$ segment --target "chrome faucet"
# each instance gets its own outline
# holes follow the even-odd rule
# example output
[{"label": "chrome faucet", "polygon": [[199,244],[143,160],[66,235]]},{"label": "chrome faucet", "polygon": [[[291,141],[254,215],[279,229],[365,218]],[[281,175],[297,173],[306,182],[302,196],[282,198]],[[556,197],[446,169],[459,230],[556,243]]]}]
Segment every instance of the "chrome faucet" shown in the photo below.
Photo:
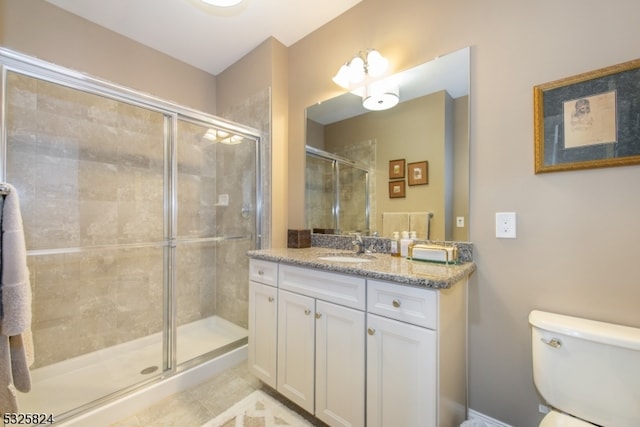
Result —
[{"label": "chrome faucet", "polygon": [[360,233],[355,233],[355,237],[353,241],[352,240],[352,244],[356,253],[359,254],[365,253],[365,246],[362,237]]}]

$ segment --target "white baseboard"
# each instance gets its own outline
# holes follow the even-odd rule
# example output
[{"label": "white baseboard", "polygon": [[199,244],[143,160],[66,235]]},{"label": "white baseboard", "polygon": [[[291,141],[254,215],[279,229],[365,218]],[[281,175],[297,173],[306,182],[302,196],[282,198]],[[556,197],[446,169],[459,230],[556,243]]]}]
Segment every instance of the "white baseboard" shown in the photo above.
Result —
[{"label": "white baseboard", "polygon": [[468,415],[469,420],[481,421],[489,427],[512,427],[512,426],[492,418],[473,410],[469,408]]}]

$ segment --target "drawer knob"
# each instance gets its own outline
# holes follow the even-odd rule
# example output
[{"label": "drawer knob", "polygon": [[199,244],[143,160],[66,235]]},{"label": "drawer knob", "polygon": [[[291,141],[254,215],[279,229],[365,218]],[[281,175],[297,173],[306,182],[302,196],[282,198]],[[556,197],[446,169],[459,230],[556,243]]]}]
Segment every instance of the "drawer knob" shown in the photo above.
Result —
[{"label": "drawer knob", "polygon": [[305,309],[304,313],[308,316],[311,312],[311,310],[309,309]]},{"label": "drawer knob", "polygon": [[261,268],[259,271],[258,269],[258,274],[259,276],[263,276],[264,274],[264,272]]},{"label": "drawer knob", "polygon": [[321,313],[317,312],[315,315],[316,320],[317,319],[320,319],[322,315]]},{"label": "drawer knob", "polygon": [[274,297],[270,296],[269,295],[268,300],[269,302],[273,302],[274,301]]},{"label": "drawer knob", "polygon": [[402,305],[401,304],[400,300],[396,299],[395,298],[392,302],[393,307],[398,308]]},{"label": "drawer knob", "polygon": [[376,329],[369,327],[367,332],[368,332],[369,335],[372,336],[375,334],[375,330]]}]

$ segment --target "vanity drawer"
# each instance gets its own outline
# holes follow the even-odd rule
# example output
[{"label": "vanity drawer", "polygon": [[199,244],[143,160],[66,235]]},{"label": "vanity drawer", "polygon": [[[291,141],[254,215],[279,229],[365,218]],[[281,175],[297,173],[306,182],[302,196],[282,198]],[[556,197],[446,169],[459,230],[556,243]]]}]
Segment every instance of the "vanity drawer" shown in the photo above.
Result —
[{"label": "vanity drawer", "polygon": [[409,287],[387,282],[372,280],[367,280],[367,312],[425,327],[432,329],[436,329],[437,325],[437,291]]},{"label": "vanity drawer", "polygon": [[350,276],[317,270],[286,265],[280,265],[278,284],[279,288],[330,302],[364,311],[366,302],[366,282],[364,278]]},{"label": "vanity drawer", "polygon": [[277,286],[278,268],[278,264],[273,262],[266,261],[254,259],[250,259],[249,275],[249,279],[252,281],[264,284],[273,286]]}]

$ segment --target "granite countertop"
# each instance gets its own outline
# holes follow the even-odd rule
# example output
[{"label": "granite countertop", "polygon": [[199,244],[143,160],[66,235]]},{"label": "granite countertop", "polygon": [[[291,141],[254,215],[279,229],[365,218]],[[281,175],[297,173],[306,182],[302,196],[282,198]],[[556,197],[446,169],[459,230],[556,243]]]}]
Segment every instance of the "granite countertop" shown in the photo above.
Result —
[{"label": "granite countertop", "polygon": [[246,254],[251,258],[311,268],[340,273],[351,274],[373,279],[391,281],[402,284],[439,289],[449,288],[457,282],[473,273],[476,267],[475,263],[471,262],[449,265],[438,263],[409,260],[384,253],[377,253],[362,255],[372,260],[368,262],[351,263],[322,260],[318,257],[336,255],[355,255],[352,251],[321,247],[310,247],[312,248],[296,249],[289,248],[252,250]]}]

